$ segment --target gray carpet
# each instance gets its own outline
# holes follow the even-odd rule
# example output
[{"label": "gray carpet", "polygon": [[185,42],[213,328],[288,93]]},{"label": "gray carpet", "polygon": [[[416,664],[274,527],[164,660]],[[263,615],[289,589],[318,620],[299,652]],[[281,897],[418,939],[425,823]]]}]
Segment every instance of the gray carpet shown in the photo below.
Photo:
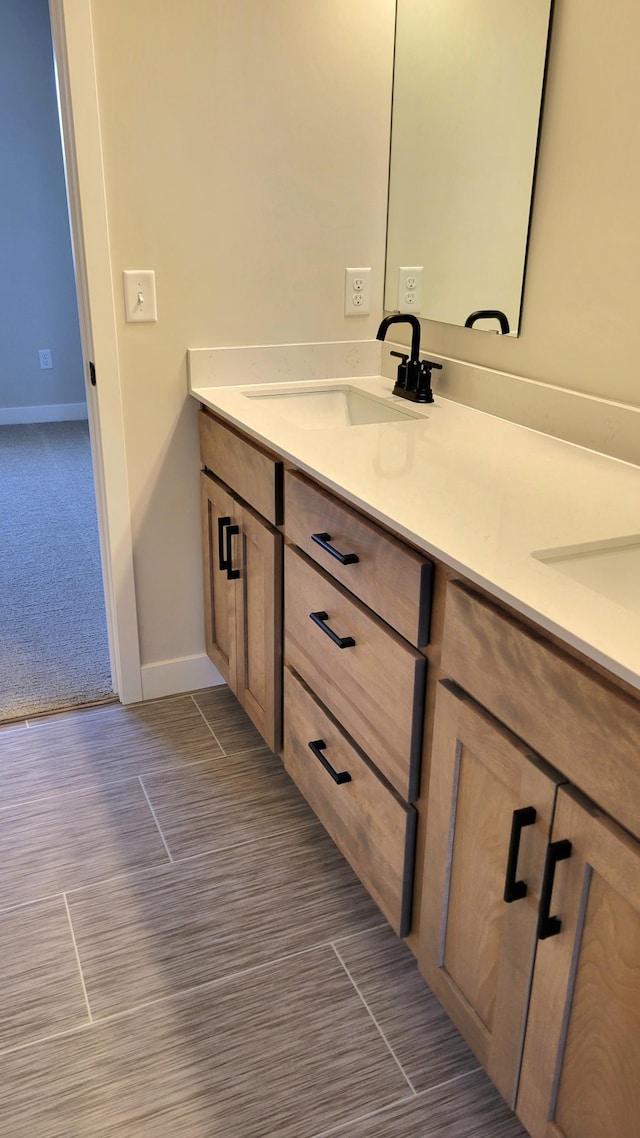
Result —
[{"label": "gray carpet", "polygon": [[86,421],[0,426],[0,720],[24,718],[57,709],[99,701],[112,694],[89,436]]}]

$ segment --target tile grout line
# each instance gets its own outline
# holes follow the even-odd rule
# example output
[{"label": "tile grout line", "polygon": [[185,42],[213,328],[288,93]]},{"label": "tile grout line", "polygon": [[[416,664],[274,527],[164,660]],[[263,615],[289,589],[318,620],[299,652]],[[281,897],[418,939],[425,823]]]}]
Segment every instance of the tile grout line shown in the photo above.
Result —
[{"label": "tile grout line", "polygon": [[65,907],[74,950],[88,1015],[90,1024],[94,1022],[84,976],[78,948],[67,899],[66,892],[62,896]]},{"label": "tile grout line", "polygon": [[[76,894],[120,881],[125,881],[129,878],[167,868],[167,862],[157,862],[150,865],[131,869],[83,884],[72,886],[65,891],[70,894]],[[213,847],[203,851],[171,859],[171,865],[180,866],[193,861],[253,845],[262,840],[255,838],[220,847]],[[59,891],[0,906],[0,914],[38,904],[63,896],[63,891]],[[295,833],[299,826],[294,826],[284,830],[278,830],[271,836],[275,838]],[[359,932],[338,938],[339,942],[362,933]],[[361,932],[372,931],[380,926],[369,927]],[[300,824],[301,826],[310,824],[305,821]]]},{"label": "tile grout line", "polygon": [[[209,765],[219,758],[227,758],[233,760],[251,756],[263,750],[268,750],[265,743],[264,747],[257,746],[253,748],[230,753],[223,752],[213,758],[192,759],[179,768],[171,765],[152,767],[141,774],[132,772],[121,777],[108,780],[100,785],[99,790],[120,785],[127,782],[150,776],[169,774],[175,774],[181,776],[195,768]],[[5,804],[0,804],[0,812],[43,802],[62,794],[78,794],[96,793],[97,789],[94,783],[84,783],[80,785],[63,784],[50,788],[44,793]],[[230,777],[242,777],[243,771],[236,774],[232,773]]]},{"label": "tile grout line", "polygon": [[337,942],[333,941],[331,946],[341,965],[359,997],[380,1035],[408,1085],[414,1096],[417,1094],[416,1090],[412,1082],[397,1056],[377,1019],[336,946]]},{"label": "tile grout line", "polygon": [[197,702],[193,693],[190,697],[194,704],[197,710],[221,751],[221,757],[227,757],[226,753],[212,727]]},{"label": "tile grout line", "polygon": [[170,862],[173,864],[174,860],[161,828],[154,809],[148,795],[141,776],[137,777],[150,810]]},{"label": "tile grout line", "polygon": [[468,1078],[483,1069],[479,1066],[418,1092],[414,1092],[412,1096],[394,1100],[386,1105],[364,1114],[337,1124],[329,1129],[315,1134],[310,1138],[331,1138],[332,1135],[339,1134],[362,1122],[365,1122],[397,1107],[425,1098],[438,1091],[461,1080]]},{"label": "tile grout line", "polygon": [[81,1024],[72,1028],[20,1044],[0,1049],[0,1057],[30,1048],[49,1041],[66,1037],[88,1029],[90,1027],[97,1028],[157,1006],[186,998],[203,989],[215,988],[253,974],[324,949],[332,950],[333,946],[332,942],[326,941],[265,961],[213,979],[206,980],[183,989],[171,992],[96,1018],[92,1017],[91,1024]]}]

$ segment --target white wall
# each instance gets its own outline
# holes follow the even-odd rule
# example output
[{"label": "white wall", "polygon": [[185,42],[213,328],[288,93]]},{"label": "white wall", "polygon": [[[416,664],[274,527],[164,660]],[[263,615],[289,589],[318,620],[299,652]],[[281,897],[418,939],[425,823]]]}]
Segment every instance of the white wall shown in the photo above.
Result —
[{"label": "white wall", "polygon": [[[28,418],[55,418],[77,414],[86,402],[56,97],[49,16],[47,0],[0,0],[0,153],[3,157],[0,189],[0,423]],[[38,355],[39,348],[51,348],[54,366],[51,370],[40,370]]]},{"label": "white wall", "polygon": [[[393,0],[128,0],[92,0],[114,287],[116,299],[143,662],[147,664],[203,651],[197,484],[196,407],[186,399],[186,347],[370,337],[382,312],[391,61],[393,50]],[[517,340],[425,322],[424,345],[439,353],[639,405],[640,320],[638,314],[640,155],[636,144],[640,105],[637,45],[640,41],[640,7],[635,0],[619,0],[614,9],[596,0],[563,0],[557,3],[521,333]],[[158,325],[125,325],[121,302],[121,270],[140,267],[157,270]],[[343,268],[349,264],[374,266],[375,284],[371,319],[346,321],[342,314]]]},{"label": "white wall", "polygon": [[[186,397],[186,349],[192,347],[290,341],[370,338],[378,325],[382,304],[394,4],[391,0],[135,0],[92,0],[100,110],[133,524],[135,565],[143,665],[203,651],[198,506],[196,405]],[[156,271],[159,321],[154,325],[126,325],[123,315],[121,273],[124,268],[152,268]],[[344,267],[372,265],[375,282],[372,317],[346,320],[343,314]]]}]

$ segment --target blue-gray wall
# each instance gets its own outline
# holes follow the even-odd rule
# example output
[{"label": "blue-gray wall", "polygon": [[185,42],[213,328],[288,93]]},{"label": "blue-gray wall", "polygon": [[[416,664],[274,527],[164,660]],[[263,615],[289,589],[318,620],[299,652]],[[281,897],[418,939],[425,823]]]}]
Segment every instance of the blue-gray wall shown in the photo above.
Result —
[{"label": "blue-gray wall", "polygon": [[[48,0],[0,0],[0,424],[16,418],[15,408],[52,407],[52,417],[64,417],[63,405],[72,406],[86,402],[55,84]],[[38,355],[39,348],[51,348],[54,366],[52,370],[40,370]],[[24,418],[42,418],[35,411]]]}]

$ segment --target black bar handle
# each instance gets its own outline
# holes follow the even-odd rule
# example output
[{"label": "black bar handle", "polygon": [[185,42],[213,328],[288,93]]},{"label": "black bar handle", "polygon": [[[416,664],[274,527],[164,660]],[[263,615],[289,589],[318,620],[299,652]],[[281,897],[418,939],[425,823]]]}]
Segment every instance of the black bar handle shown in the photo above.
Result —
[{"label": "black bar handle", "polygon": [[542,940],[557,935],[561,929],[561,919],[556,916],[550,916],[550,911],[554,882],[556,864],[571,857],[572,845],[570,841],[563,839],[549,844],[547,848],[541,893],[537,932],[537,939]]},{"label": "black bar handle", "polygon": [[228,569],[224,546],[224,533],[225,527],[231,525],[231,518],[228,516],[222,516],[218,518],[217,525],[218,548],[219,570],[224,571]]},{"label": "black bar handle", "polygon": [[470,314],[465,321],[465,328],[472,328],[477,320],[482,319],[496,319],[500,325],[501,334],[510,334],[510,328],[507,316],[502,311],[494,309],[478,310]]},{"label": "black bar handle", "polygon": [[331,640],[335,644],[341,649],[343,649],[355,646],[355,641],[351,636],[341,637],[331,630],[325,622],[329,619],[327,612],[323,611],[309,613],[310,618]]},{"label": "black bar handle", "polygon": [[324,550],[339,561],[343,565],[355,564],[359,562],[359,556],[354,553],[343,554],[330,544],[331,536],[329,533],[317,533],[311,535],[313,541],[319,545]]},{"label": "black bar handle", "polygon": [[239,579],[241,570],[232,568],[232,555],[231,538],[239,534],[240,530],[238,525],[229,524],[226,529],[226,542],[225,565],[228,580]]},{"label": "black bar handle", "polygon": [[321,752],[326,748],[326,743],[321,740],[310,741],[308,745],[311,751],[331,777],[336,784],[340,785],[352,781],[351,775],[347,771],[339,772],[336,771]]},{"label": "black bar handle", "polygon": [[505,878],[504,895],[504,902],[510,903],[525,897],[528,890],[527,883],[523,880],[517,880],[517,868],[519,853],[521,833],[522,829],[535,823],[537,815],[536,809],[530,806],[517,809],[513,811],[509,848]]}]

